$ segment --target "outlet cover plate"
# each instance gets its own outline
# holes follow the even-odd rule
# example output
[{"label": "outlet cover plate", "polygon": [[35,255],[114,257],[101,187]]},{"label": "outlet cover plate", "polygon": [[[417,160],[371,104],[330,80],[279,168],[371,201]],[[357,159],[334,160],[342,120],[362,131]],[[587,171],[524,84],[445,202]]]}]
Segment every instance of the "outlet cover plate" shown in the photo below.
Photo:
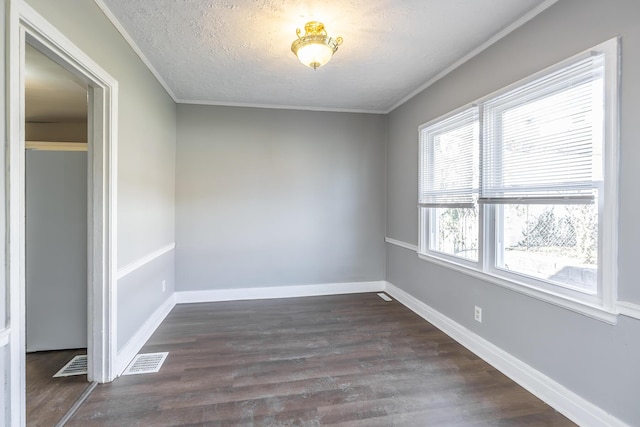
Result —
[{"label": "outlet cover plate", "polygon": [[476,306],[475,305],[474,312],[474,316],[475,320],[481,323],[482,321],[482,310],[480,307]]}]

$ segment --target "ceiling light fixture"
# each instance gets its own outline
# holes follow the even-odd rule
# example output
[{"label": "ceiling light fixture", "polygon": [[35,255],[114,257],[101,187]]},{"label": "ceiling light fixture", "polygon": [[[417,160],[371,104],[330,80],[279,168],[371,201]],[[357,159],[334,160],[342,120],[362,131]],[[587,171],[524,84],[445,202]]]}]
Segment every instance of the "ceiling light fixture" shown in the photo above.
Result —
[{"label": "ceiling light fixture", "polygon": [[328,36],[323,23],[312,21],[305,24],[305,33],[303,37],[299,28],[295,30],[298,39],[293,42],[291,46],[292,51],[304,65],[314,69],[314,70],[328,63],[343,41],[342,37],[338,37],[334,39]]}]

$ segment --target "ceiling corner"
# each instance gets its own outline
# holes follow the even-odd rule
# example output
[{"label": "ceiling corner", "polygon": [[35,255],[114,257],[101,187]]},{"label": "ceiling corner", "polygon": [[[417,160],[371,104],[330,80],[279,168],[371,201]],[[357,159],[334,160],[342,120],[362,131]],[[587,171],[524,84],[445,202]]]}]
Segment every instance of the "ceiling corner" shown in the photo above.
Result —
[{"label": "ceiling corner", "polygon": [[517,29],[525,24],[550,7],[555,4],[559,0],[545,0],[544,2],[530,10],[518,19],[500,31],[464,56],[459,59],[449,66],[444,69],[433,77],[397,102],[383,113],[388,114],[408,101],[459,67]]},{"label": "ceiling corner", "polygon": [[95,3],[125,40],[165,90],[175,103],[178,103],[178,99],[173,91],[149,60],[115,16],[103,0],[94,0]]}]

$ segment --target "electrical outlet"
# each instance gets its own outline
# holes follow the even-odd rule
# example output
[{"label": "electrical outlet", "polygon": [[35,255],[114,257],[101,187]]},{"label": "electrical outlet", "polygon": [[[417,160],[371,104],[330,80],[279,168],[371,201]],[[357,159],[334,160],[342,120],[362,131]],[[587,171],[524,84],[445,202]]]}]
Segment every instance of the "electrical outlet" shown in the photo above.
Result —
[{"label": "electrical outlet", "polygon": [[162,292],[165,292],[166,290],[166,280],[162,280]]},{"label": "electrical outlet", "polygon": [[475,306],[474,313],[474,317],[476,321],[481,323],[482,321],[482,308]]}]

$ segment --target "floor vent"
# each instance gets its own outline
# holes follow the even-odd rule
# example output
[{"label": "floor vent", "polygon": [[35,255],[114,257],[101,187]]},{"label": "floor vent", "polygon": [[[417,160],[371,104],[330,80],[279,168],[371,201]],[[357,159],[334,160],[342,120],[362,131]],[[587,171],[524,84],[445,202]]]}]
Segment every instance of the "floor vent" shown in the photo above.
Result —
[{"label": "floor vent", "polygon": [[380,292],[382,293],[377,293],[378,296],[384,300],[388,302],[392,301],[392,300],[389,296],[384,293]]},{"label": "floor vent", "polygon": [[159,371],[169,352],[161,352],[159,353],[154,353],[138,354],[124,371],[122,375],[132,375],[150,373],[155,373]]},{"label": "floor vent", "polygon": [[87,375],[87,355],[76,355],[61,369],[53,376],[54,378],[59,377],[64,377],[78,375]]}]

